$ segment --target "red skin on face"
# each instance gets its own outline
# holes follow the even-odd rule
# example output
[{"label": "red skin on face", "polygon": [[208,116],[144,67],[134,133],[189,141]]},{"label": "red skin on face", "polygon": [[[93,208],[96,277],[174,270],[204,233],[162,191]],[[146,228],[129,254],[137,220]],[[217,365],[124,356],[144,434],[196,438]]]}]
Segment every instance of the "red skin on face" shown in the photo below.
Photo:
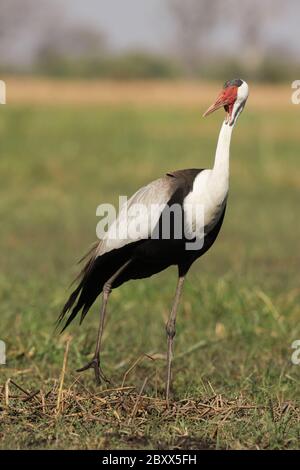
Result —
[{"label": "red skin on face", "polygon": [[235,86],[231,86],[224,89],[219,96],[215,104],[221,105],[226,107],[226,111],[228,111],[230,116],[231,116],[232,111],[234,103],[237,97],[237,89],[239,89]]},{"label": "red skin on face", "polygon": [[222,90],[215,103],[211,106],[208,109],[204,114],[204,116],[205,116],[211,113],[224,106],[226,111],[230,113],[229,114],[231,117],[232,109],[237,97],[237,93],[238,87],[236,86],[230,86]]}]

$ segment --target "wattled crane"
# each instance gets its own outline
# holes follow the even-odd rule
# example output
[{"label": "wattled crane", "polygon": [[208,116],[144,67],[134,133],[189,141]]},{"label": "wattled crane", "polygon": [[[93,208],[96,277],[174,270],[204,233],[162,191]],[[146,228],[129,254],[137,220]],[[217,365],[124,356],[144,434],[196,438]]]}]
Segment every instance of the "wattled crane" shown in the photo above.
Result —
[{"label": "wattled crane", "polygon": [[[69,314],[63,329],[67,327],[80,311],[82,321],[98,296],[102,293],[102,303],[100,311],[100,319],[95,353],[91,361],[77,371],[83,371],[93,367],[97,384],[105,377],[100,366],[100,348],[107,306],[111,290],[130,280],[150,277],[172,265],[178,266],[178,280],[174,300],[166,327],[167,337],[167,358],[166,399],[169,399],[171,372],[176,316],[185,277],[193,262],[207,251],[216,240],[224,219],[229,185],[229,157],[232,132],[238,118],[244,107],[248,97],[248,84],[240,79],[234,79],[226,82],[216,101],[204,114],[204,117],[222,107],[226,110],[226,117],[222,124],[218,140],[213,169],[189,169],[170,172],[138,190],[120,210],[117,218],[103,237],[88,254],[88,259],[79,277],[78,286],[70,296],[59,317],[59,323]],[[128,218],[128,212],[137,205],[142,205],[145,210],[142,216]],[[139,230],[133,232],[134,236],[123,235],[128,227],[135,228],[139,224]],[[169,220],[168,236],[164,236],[163,220]],[[168,218],[163,216],[172,214],[169,209],[176,206],[181,209]],[[151,211],[151,218],[147,217]]]}]

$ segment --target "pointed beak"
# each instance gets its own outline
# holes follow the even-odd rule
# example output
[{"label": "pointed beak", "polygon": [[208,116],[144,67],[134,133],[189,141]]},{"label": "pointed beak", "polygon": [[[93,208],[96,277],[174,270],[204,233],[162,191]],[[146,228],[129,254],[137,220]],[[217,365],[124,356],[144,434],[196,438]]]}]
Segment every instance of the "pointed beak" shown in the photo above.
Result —
[{"label": "pointed beak", "polygon": [[222,90],[219,95],[217,99],[206,111],[203,115],[203,117],[204,117],[212,113],[218,109],[222,107],[224,107],[226,112],[226,122],[230,121],[234,103],[236,99],[237,95],[237,87],[235,86],[229,86]]},{"label": "pointed beak", "polygon": [[207,109],[203,115],[203,117],[205,117],[210,114],[222,107],[223,107],[229,104],[229,102],[228,98],[224,92],[224,90],[222,90],[222,91],[215,102]]}]

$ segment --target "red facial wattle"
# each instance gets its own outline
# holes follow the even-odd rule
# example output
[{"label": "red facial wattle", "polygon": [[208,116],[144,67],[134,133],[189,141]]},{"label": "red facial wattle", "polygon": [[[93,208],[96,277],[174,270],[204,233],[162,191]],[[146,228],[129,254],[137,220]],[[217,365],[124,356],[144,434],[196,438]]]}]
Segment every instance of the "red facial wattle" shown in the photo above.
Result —
[{"label": "red facial wattle", "polygon": [[227,122],[230,121],[234,104],[236,100],[238,87],[236,86],[230,86],[226,88],[222,90],[222,91],[213,105],[212,104],[202,116],[206,116],[211,113],[222,107],[224,107],[224,108],[227,113]]}]

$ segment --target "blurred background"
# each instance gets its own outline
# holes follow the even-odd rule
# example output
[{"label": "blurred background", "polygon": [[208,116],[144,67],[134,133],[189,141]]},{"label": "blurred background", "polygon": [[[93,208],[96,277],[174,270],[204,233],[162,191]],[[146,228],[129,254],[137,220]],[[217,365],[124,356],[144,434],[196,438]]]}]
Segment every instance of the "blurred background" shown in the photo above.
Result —
[{"label": "blurred background", "polygon": [[2,73],[26,74],[43,76],[127,79],[140,78],[172,79],[181,78],[219,78],[234,69],[237,75],[247,75],[248,79],[273,82],[294,77],[299,70],[300,58],[298,47],[298,22],[300,7],[298,0],[243,0],[229,0],[225,2],[221,0],[148,0],[144,2],[137,0],[87,0],[83,2],[75,0],[0,0],[0,58],[0,69]]},{"label": "blurred background", "polygon": [[[87,362],[94,348],[99,302],[95,304],[80,329],[76,321],[63,336],[53,334],[54,323],[69,293],[68,287],[78,270],[77,262],[96,238],[96,208],[101,202],[117,204],[119,195],[130,195],[146,183],[173,169],[212,167],[219,129],[224,116],[223,109],[202,120],[203,111],[212,103],[225,80],[240,77],[249,82],[250,96],[232,138],[230,195],[224,225],[215,246],[193,266],[186,283],[181,310],[178,315],[174,369],[174,398],[205,401],[211,394],[234,402],[241,395],[249,407],[238,415],[216,414],[215,419],[203,419],[197,415],[159,420],[151,414],[141,423],[121,430],[120,416],[110,413],[108,422],[73,419],[71,403],[69,421],[63,414],[58,421],[50,408],[47,416],[31,413],[31,402],[13,402],[16,410],[4,415],[0,443],[2,448],[86,448],[119,447],[178,448],[177,436],[209,440],[211,448],[299,448],[299,392],[300,368],[291,364],[291,343],[300,338],[299,305],[300,228],[299,207],[300,175],[299,143],[300,107],[291,103],[291,82],[300,78],[299,31],[300,4],[298,0],[19,0],[0,0],[0,79],[6,81],[7,105],[0,105],[0,308],[1,312],[0,337],[7,344],[7,365],[1,366],[0,397],[5,406],[4,382],[12,378],[28,391],[44,389],[45,396],[57,384],[67,340],[72,335],[65,386],[78,381],[75,369]],[[104,371],[118,387],[126,371],[135,364],[125,383],[139,389],[148,376],[145,392],[150,397],[162,397],[165,372],[165,324],[175,288],[176,270],[172,268],[153,278],[125,284],[111,296],[102,354]],[[79,378],[85,389],[95,390],[90,370]],[[145,359],[145,353],[159,359]],[[82,402],[88,407],[90,395]]]}]

